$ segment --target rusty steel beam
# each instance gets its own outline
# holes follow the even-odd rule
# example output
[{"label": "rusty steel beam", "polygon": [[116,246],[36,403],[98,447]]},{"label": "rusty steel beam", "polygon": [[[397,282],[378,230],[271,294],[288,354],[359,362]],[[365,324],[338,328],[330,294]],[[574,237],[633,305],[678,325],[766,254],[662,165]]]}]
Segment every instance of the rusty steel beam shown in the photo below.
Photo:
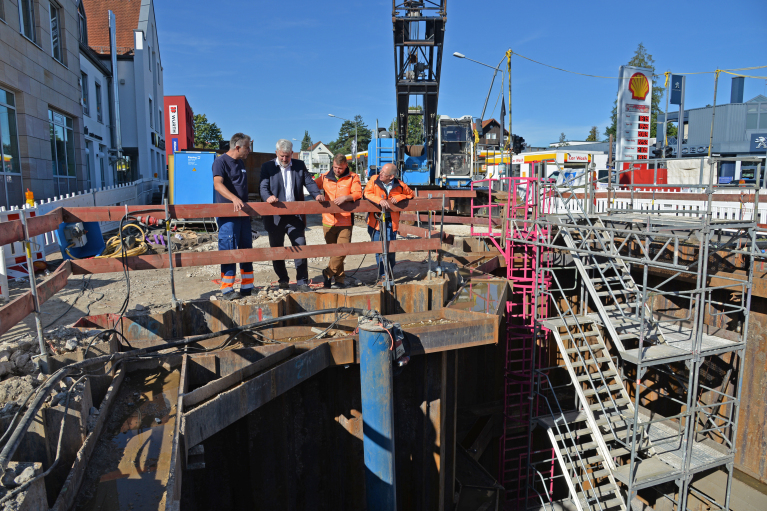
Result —
[{"label": "rusty steel beam", "polygon": [[[298,215],[351,212],[355,213],[380,212],[380,207],[370,201],[364,200],[336,205],[329,201],[310,201],[269,204],[265,202],[250,202],[245,204],[242,210],[234,212],[231,204],[226,203],[216,204],[172,205],[167,208],[172,219],[188,219],[243,216]],[[73,207],[64,209],[64,222],[91,221],[118,221],[127,213],[142,211],[149,215],[164,215],[164,206],[136,206]],[[394,211],[425,211],[441,209],[441,199],[414,199],[399,202],[390,209]]]},{"label": "rusty steel beam", "polygon": [[200,443],[214,434],[275,398],[279,396],[333,364],[333,359],[327,344],[322,344],[280,364],[230,390],[223,392],[209,401],[184,413],[182,426],[185,443],[187,449]]},{"label": "rusty steel beam", "polygon": [[[422,228],[401,223],[399,226],[398,234],[405,236],[411,235],[412,236],[416,236],[420,238],[439,238],[439,230],[433,230],[430,237],[429,234],[428,229]],[[452,245],[454,241],[454,236],[443,232],[442,235],[442,239],[443,243]]]},{"label": "rusty steel beam", "polygon": [[413,191],[417,197],[427,197],[430,195],[433,197],[440,197],[444,196],[447,198],[473,198],[477,197],[477,192],[472,190],[421,190],[417,189]]},{"label": "rusty steel beam", "polygon": [[[5,333],[35,310],[34,303],[31,291],[27,291],[0,309],[0,335]],[[47,280],[37,285],[37,290],[39,303],[42,304],[66,286],[68,277],[72,274],[72,270],[70,261],[65,261]]]},{"label": "rusty steel beam", "polygon": [[[464,217],[451,215],[446,215],[444,218],[444,223],[447,224],[480,225],[485,225],[489,222],[487,218]],[[418,216],[414,213],[403,213],[399,216],[401,221],[410,221],[415,222],[420,218],[420,222],[428,222],[428,214],[421,214]],[[501,221],[496,219],[492,219],[493,225],[500,225]],[[439,217],[432,217],[433,222],[437,218],[442,219]]]},{"label": "rusty steel beam", "polygon": [[[381,253],[381,242],[363,242],[358,243],[248,249],[206,252],[200,253],[173,253],[173,268],[248,262],[281,260]],[[102,259],[87,259],[71,260],[74,275],[117,272],[123,270],[123,260],[119,258],[104,258]],[[389,242],[389,252],[420,252],[440,249],[441,243],[438,238],[423,240],[399,240]],[[166,255],[143,255],[125,258],[125,265],[132,270],[167,269],[169,262]]]}]

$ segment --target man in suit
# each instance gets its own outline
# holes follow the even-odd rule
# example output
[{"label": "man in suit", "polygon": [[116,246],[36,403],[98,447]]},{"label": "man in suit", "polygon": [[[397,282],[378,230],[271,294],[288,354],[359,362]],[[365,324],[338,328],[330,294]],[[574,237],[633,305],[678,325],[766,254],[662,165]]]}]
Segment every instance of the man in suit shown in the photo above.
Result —
[{"label": "man in suit", "polygon": [[[304,186],[315,200],[322,201],[323,196],[303,161],[292,159],[293,149],[292,142],[281,138],[276,145],[276,158],[263,164],[260,173],[260,193],[262,200],[268,203],[304,201]],[[263,216],[264,226],[268,233],[271,247],[284,247],[284,240],[286,233],[293,246],[305,246],[305,219],[298,215]],[[297,290],[304,292],[311,290],[308,284],[308,264],[306,259],[295,259]],[[280,289],[289,289],[289,279],[284,260],[275,260],[272,265],[278,277]]]}]

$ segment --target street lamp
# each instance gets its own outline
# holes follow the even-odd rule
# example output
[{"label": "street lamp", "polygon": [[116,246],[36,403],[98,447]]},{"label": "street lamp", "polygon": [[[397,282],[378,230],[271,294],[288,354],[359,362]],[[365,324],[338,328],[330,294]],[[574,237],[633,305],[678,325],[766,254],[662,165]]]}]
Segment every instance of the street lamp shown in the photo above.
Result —
[{"label": "street lamp", "polygon": [[328,116],[344,120],[350,122],[354,122],[355,128],[355,138],[354,151],[352,151],[355,165],[355,169],[356,167],[356,154],[358,149],[357,136],[357,131],[358,123],[342,117],[334,115],[335,114],[328,114]]},{"label": "street lamp", "polygon": [[492,69],[494,69],[494,72],[489,91],[484,104],[482,114],[480,118],[484,119],[486,109],[492,89],[494,82],[495,78],[500,67],[506,57],[504,54],[504,56],[496,67],[483,63],[467,57],[459,52],[454,52],[453,55],[454,57],[468,60]]}]

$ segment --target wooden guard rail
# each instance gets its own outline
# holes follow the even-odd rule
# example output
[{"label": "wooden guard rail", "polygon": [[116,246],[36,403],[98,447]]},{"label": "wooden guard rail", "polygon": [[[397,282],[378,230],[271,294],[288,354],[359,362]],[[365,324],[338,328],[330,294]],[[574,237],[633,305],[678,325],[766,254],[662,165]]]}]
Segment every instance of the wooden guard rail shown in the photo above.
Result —
[{"label": "wooden guard rail", "polygon": [[[370,254],[380,253],[381,249],[380,241],[345,244],[246,249],[197,253],[173,253],[173,267],[188,267],[232,263]],[[262,203],[247,203],[240,212],[234,213],[230,204],[177,205],[168,207],[170,217],[187,219],[240,216],[293,215],[350,212],[354,213],[379,212],[380,208],[371,202],[363,200],[338,206],[330,202],[310,201],[272,204]],[[44,282],[37,286],[40,305],[66,286],[69,275],[95,274],[122,271],[124,265],[130,270],[160,269],[169,267],[168,255],[139,255],[127,258],[79,259],[66,261]],[[105,207],[59,208],[45,215],[27,219],[30,238],[56,229],[63,222],[119,221],[128,212],[165,218],[164,206],[107,206]],[[0,336],[35,310],[31,292],[27,291],[0,309]],[[389,252],[398,252],[439,250],[442,241],[433,234],[426,239],[390,241],[388,247]],[[441,209],[442,199],[416,199],[400,202],[391,208],[395,211],[433,211]],[[24,240],[23,228],[20,219],[0,224],[0,245]],[[429,234],[423,229],[412,228],[408,233],[425,236]]]}]

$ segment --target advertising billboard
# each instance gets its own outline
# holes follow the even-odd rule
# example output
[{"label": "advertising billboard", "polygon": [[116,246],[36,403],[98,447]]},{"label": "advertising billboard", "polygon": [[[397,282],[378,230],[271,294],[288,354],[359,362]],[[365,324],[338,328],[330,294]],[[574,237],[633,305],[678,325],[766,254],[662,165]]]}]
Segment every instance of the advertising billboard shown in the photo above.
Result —
[{"label": "advertising billboard", "polygon": [[616,160],[640,160],[649,158],[649,146],[651,115],[652,85],[652,73],[651,69],[629,66],[621,66],[619,76],[619,87],[617,105]]}]

